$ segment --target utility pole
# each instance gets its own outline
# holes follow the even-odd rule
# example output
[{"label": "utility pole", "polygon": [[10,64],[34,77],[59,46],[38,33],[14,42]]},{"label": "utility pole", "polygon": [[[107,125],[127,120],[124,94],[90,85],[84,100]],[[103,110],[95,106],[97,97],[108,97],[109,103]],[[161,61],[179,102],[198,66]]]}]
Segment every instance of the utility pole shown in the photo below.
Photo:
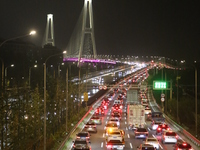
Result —
[{"label": "utility pole", "polygon": [[80,70],[81,70],[79,66],[79,83],[78,96],[79,101],[78,104],[78,112],[80,112],[80,108],[82,103],[80,93],[80,82],[81,84],[80,79]]},{"label": "utility pole", "polygon": [[[167,106],[168,102],[167,95],[167,90],[165,90],[165,112],[167,112]],[[165,83],[167,80],[167,75],[165,70]]]},{"label": "utility pole", "polygon": [[177,70],[177,78],[176,76],[177,84],[177,121],[179,122],[178,107],[178,85],[179,87],[178,82],[178,71],[179,67]]},{"label": "utility pole", "polygon": [[195,133],[197,138],[197,132],[198,134],[197,129],[197,69],[195,66]]},{"label": "utility pole", "polygon": [[67,129],[68,117],[68,68],[67,66],[66,75],[66,133],[68,129],[68,127]]}]

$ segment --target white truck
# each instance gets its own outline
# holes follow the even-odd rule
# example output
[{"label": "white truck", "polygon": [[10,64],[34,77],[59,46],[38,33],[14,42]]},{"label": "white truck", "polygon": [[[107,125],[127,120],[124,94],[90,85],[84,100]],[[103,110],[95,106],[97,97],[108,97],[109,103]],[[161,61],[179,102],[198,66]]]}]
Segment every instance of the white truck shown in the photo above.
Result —
[{"label": "white truck", "polygon": [[145,125],[145,107],[143,105],[139,104],[127,104],[127,122],[128,120],[129,129],[132,129],[130,130],[142,127],[146,126]]},{"label": "white truck", "polygon": [[138,91],[136,90],[131,89],[127,91],[127,103],[133,103],[138,102]]}]

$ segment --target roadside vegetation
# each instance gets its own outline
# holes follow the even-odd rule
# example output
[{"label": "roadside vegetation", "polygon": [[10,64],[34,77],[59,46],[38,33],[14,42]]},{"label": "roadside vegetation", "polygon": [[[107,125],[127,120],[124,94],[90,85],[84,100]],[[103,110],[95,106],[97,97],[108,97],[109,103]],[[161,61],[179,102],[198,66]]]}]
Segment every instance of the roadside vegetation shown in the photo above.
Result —
[{"label": "roadside vegetation", "polygon": [[[193,73],[191,69],[190,71],[184,69],[179,71],[178,73],[181,78],[179,79],[178,84],[178,96],[177,93],[177,79],[176,81],[177,74],[177,70],[168,69],[164,68],[163,71],[163,79],[165,79],[165,72],[167,76],[167,81],[173,80],[172,81],[172,89],[173,87],[172,95],[172,99],[170,99],[170,93],[168,90],[167,92],[163,91],[164,94],[165,92],[164,112],[173,120],[189,132],[194,136],[196,137],[195,132],[195,107],[194,86],[194,75],[192,76]],[[150,75],[147,81],[148,81],[148,84],[151,88],[153,85],[153,80],[162,80],[162,72],[161,70],[157,70],[157,74],[153,68],[153,70],[149,70],[149,75]],[[197,131],[198,131],[197,138],[200,139],[200,103],[199,96],[197,102],[198,106],[197,107],[198,111],[197,124],[198,124]],[[153,90],[153,94],[155,98],[157,103],[161,106],[162,106],[161,101],[161,90]],[[178,118],[177,115],[177,96],[178,98]],[[187,91],[191,91],[189,92],[187,94]]]}]

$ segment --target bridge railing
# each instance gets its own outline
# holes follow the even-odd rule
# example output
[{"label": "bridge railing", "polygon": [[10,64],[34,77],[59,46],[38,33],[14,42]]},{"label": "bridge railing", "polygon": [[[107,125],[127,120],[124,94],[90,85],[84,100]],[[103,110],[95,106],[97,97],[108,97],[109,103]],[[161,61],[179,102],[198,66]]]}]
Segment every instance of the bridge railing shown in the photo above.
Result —
[{"label": "bridge railing", "polygon": [[[186,130],[174,121],[171,119],[165,114],[164,115],[165,119],[176,128],[184,135],[186,135],[187,138],[197,146],[200,147],[200,140],[199,140],[196,138]],[[152,97],[155,104],[156,104],[160,111],[162,111],[162,110],[158,104],[157,104],[152,92],[152,89],[151,91],[151,96],[152,94],[151,98]]]}]

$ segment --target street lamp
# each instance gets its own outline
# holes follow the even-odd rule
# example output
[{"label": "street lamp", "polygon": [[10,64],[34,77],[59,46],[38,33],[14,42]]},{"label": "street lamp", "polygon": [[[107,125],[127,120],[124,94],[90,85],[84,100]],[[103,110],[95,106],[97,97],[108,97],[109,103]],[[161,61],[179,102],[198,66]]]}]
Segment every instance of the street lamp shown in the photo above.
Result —
[{"label": "street lamp", "polygon": [[50,56],[45,60],[44,67],[44,150],[46,150],[46,64],[49,58],[50,59],[52,57],[57,56],[62,54],[66,54],[66,51],[61,52],[63,53],[55,54]]},{"label": "street lamp", "polygon": [[38,65],[34,65],[34,66],[29,68],[29,88],[30,86],[31,74],[31,68],[34,68],[32,67],[36,68],[37,66]]},{"label": "street lamp", "polygon": [[34,31],[31,31],[30,33],[23,35],[11,38],[8,39],[4,41],[0,44],[0,47],[5,43],[8,41],[9,41],[21,38],[28,36],[31,36],[36,34],[36,31],[32,30]]},{"label": "street lamp", "polygon": [[10,67],[14,67],[14,64],[11,64],[11,65],[5,68],[5,87],[7,87],[7,69]]}]

